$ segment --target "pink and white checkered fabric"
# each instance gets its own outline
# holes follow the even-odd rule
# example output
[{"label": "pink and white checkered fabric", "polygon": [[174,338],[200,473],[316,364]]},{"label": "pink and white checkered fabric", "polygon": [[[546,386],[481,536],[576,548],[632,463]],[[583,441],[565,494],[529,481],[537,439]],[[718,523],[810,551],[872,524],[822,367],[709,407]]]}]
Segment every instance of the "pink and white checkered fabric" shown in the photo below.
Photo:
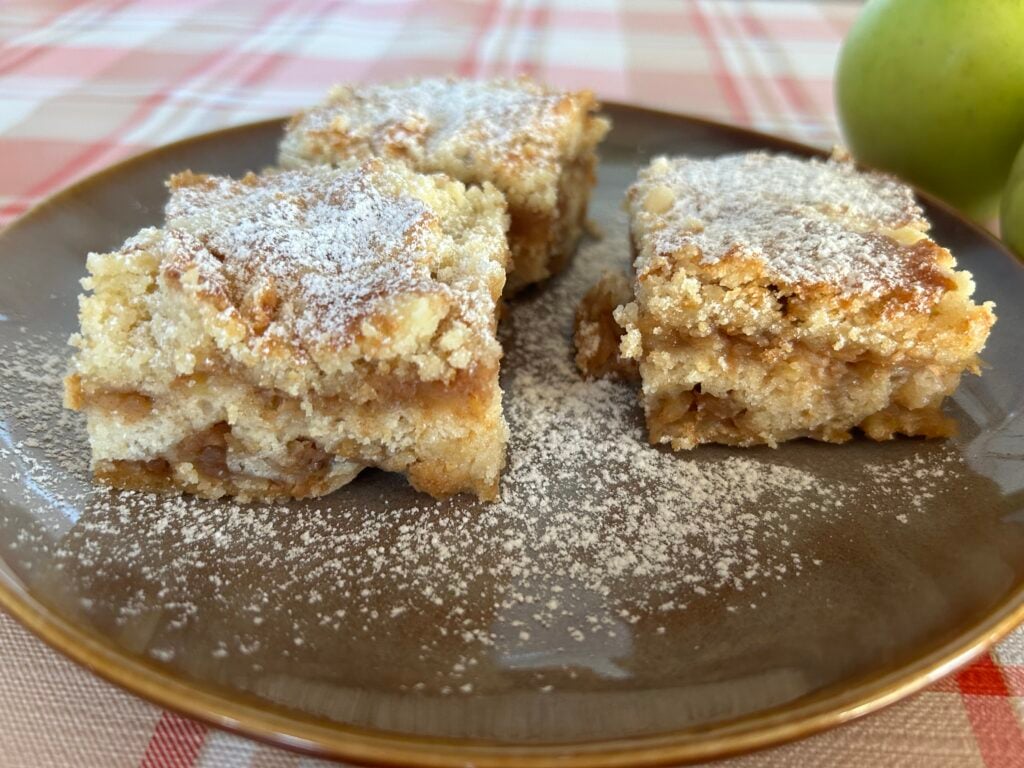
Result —
[{"label": "pink and white checkered fabric", "polygon": [[[594,89],[603,98],[704,115],[827,145],[837,139],[832,107],[831,76],[839,44],[858,9],[856,3],[696,0],[312,0],[308,1],[110,0],[83,3],[22,1],[0,5],[0,223],[10,220],[46,195],[127,155],[191,134],[289,112],[319,99],[330,83],[452,73],[481,76],[527,72],[556,86]],[[0,766],[272,767],[317,764],[311,760],[219,732],[160,710],[104,683],[47,649],[9,618],[0,613]],[[727,766],[990,766],[1024,766],[1024,632],[1018,632],[969,669],[878,715],[792,745],[733,760]]]}]

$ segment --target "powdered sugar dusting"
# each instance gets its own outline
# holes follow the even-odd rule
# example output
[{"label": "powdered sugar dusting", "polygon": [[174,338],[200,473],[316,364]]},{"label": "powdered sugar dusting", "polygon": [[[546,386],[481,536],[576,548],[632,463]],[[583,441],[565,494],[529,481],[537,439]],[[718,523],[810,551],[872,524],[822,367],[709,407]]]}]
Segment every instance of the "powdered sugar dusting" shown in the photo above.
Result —
[{"label": "powdered sugar dusting", "polygon": [[542,195],[553,206],[561,163],[566,160],[580,126],[579,111],[592,112],[597,105],[588,93],[571,94],[548,90],[526,79],[481,81],[450,78],[428,78],[399,83],[334,88],[324,103],[301,114],[289,126],[281,146],[281,163],[286,166],[373,156],[393,157],[407,161],[421,171],[442,171],[465,181],[493,181],[513,201],[536,208],[535,195]]},{"label": "powdered sugar dusting", "polygon": [[[205,289],[223,295],[232,306],[245,310],[253,304],[253,290],[268,298],[256,300],[252,311],[267,311],[270,333],[317,343],[342,343],[350,339],[360,320],[388,308],[395,301],[411,293],[436,293],[452,299],[457,292],[431,274],[440,236],[431,226],[431,213],[423,200],[394,190],[402,184],[398,169],[374,165],[344,172],[323,170],[281,172],[242,180],[182,174],[172,179],[172,195],[167,207],[167,233],[172,242],[171,252],[178,254],[163,267],[181,273],[194,266],[198,268]],[[463,291],[457,298],[469,308],[474,304],[473,294]]]},{"label": "powdered sugar dusting", "polygon": [[558,118],[555,108],[563,96],[526,81],[485,81],[461,79],[428,78],[394,85],[372,85],[356,89],[341,87],[333,91],[325,105],[311,109],[303,118],[307,130],[325,130],[331,128],[339,113],[331,107],[334,102],[352,102],[345,114],[345,129],[359,135],[365,132],[381,132],[390,140],[410,151],[430,153],[460,137],[474,136],[498,154],[520,149],[522,141],[528,131],[540,152],[552,151],[545,137],[558,135],[549,129]]},{"label": "powdered sugar dusting", "polygon": [[941,272],[933,265],[934,250],[925,252],[911,244],[902,244],[888,234],[908,226],[923,232],[928,226],[911,190],[894,179],[875,173],[858,172],[851,161],[835,158],[824,161],[758,152],[707,159],[686,158],[656,159],[642,174],[630,194],[637,236],[649,238],[656,253],[671,254],[691,245],[700,249],[701,259],[710,264],[732,254],[763,260],[769,279],[791,286],[809,284],[838,286],[844,292],[880,295],[898,288],[922,300],[935,291],[936,280],[942,285]]},{"label": "powdered sugar dusting", "polygon": [[[626,676],[618,661],[634,632],[672,642],[689,615],[711,601],[730,613],[752,611],[773,592],[809,579],[823,563],[801,530],[818,526],[841,530],[852,501],[880,493],[877,515],[915,514],[915,506],[888,502],[921,484],[906,468],[880,469],[871,476],[878,488],[865,488],[847,473],[819,473],[788,465],[779,451],[711,449],[681,456],[647,445],[633,387],[605,381],[581,381],[573,367],[570,336],[574,304],[601,271],[626,258],[622,221],[615,236],[586,248],[575,268],[532,297],[511,305],[505,332],[504,384],[512,441],[500,503],[483,505],[461,496],[441,503],[415,493],[399,479],[372,474],[321,500],[281,505],[214,502],[93,488],[87,477],[87,448],[79,421],[59,408],[60,335],[32,337],[4,353],[17,363],[0,372],[0,407],[14,436],[0,454],[17,471],[0,482],[0,492],[48,523],[39,533],[26,533],[18,547],[50,550],[54,566],[45,583],[66,588],[75,611],[153,657],[210,680],[229,666],[251,689],[273,698],[282,694],[272,683],[303,669],[333,670],[346,685],[358,686],[372,670],[372,685],[423,693],[463,695],[501,686],[507,675],[524,675],[535,690],[550,692],[588,675]],[[922,461],[912,471],[955,476],[957,468]]]}]

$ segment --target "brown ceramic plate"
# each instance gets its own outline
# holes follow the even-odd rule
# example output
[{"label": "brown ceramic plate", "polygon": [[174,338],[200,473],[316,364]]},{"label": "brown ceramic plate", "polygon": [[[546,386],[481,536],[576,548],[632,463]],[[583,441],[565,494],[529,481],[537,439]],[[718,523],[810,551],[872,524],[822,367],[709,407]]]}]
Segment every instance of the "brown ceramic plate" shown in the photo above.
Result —
[{"label": "brown ceramic plate", "polygon": [[[948,673],[1007,632],[1024,616],[1024,355],[1019,354],[1024,270],[992,237],[939,204],[927,203],[937,236],[976,277],[978,297],[997,301],[999,319],[985,352],[986,374],[966,379],[948,409],[960,422],[960,436],[952,441],[786,445],[774,451],[709,448],[679,457],[643,446],[629,389],[620,384],[580,385],[571,373],[569,337],[573,302],[604,266],[624,265],[626,252],[619,201],[635,170],[655,152],[705,155],[765,148],[810,155],[813,150],[759,134],[688,118],[610,104],[615,127],[604,147],[600,186],[591,210],[606,237],[584,245],[571,272],[512,304],[506,334],[506,399],[516,439],[500,516],[463,499],[435,509],[397,478],[373,472],[322,501],[273,510],[194,503],[186,509],[90,491],[81,424],[59,408],[59,385],[87,251],[111,249],[142,226],[159,222],[166,175],[180,169],[236,174],[271,163],[281,123],[272,121],[198,137],[142,155],[79,184],[33,210],[0,235],[0,451],[0,604],[49,643],[97,673],[155,702],[207,722],[292,748],[356,761],[416,765],[638,765],[706,759],[793,739],[873,711]],[[593,452],[577,442],[611,436]]]}]

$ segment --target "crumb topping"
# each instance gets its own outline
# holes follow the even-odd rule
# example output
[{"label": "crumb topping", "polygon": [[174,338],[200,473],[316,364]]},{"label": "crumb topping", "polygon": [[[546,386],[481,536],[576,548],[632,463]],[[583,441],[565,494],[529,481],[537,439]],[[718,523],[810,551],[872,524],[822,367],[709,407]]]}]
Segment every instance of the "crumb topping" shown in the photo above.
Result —
[{"label": "crumb topping", "polygon": [[[338,643],[353,638],[382,659],[372,670],[388,670],[386,659],[402,658],[387,686],[455,697],[470,682],[477,693],[507,690],[511,674],[522,687],[571,691],[594,686],[589,660],[628,652],[629,637],[658,637],[675,654],[699,641],[706,611],[761,611],[767,621],[803,595],[806,584],[839,565],[820,531],[862,521],[892,530],[933,520],[970,477],[955,448],[909,442],[849,463],[793,461],[803,446],[772,452],[674,454],[650,448],[638,419],[635,388],[608,381],[580,381],[571,360],[574,300],[608,268],[617,268],[628,249],[621,213],[609,206],[601,218],[617,223],[550,288],[509,306],[507,383],[512,445],[500,503],[482,505],[461,497],[435,503],[378,473],[318,501],[246,505],[112,490],[90,484],[83,420],[60,406],[59,385],[67,364],[58,335],[14,334],[0,340],[0,353],[12,363],[0,369],[0,411],[10,418],[12,442],[0,445],[0,491],[15,499],[30,480],[37,519],[76,524],[71,536],[35,533],[20,546],[50,549],[65,568],[60,581],[96,603],[88,612],[121,630],[156,610],[163,619],[144,651],[163,661],[226,663],[256,675],[292,673],[296,663],[339,658]],[[195,632],[209,620],[232,625],[228,633]],[[510,670],[509,659],[541,659],[538,666]]]},{"label": "crumb topping", "polygon": [[702,263],[715,263],[730,257],[761,259],[770,279],[789,285],[832,285],[844,293],[881,295],[899,289],[909,301],[926,302],[950,281],[936,260],[942,250],[923,234],[929,226],[909,187],[883,174],[858,171],[852,162],[836,156],[826,161],[759,152],[724,156],[716,159],[658,158],[642,173],[630,192],[635,231],[649,237],[657,254],[673,254],[692,246],[699,249]]},{"label": "crumb topping", "polygon": [[605,121],[583,120],[598,108],[590,93],[571,94],[548,90],[526,79],[481,81],[437,78],[391,84],[333,88],[325,103],[295,117],[282,144],[282,162],[287,166],[310,156],[329,161],[378,155],[410,161],[420,171],[444,171],[466,182],[493,181],[510,197],[529,205],[536,194],[551,198],[546,204],[554,204],[555,187],[562,163],[587,150],[608,130]]},{"label": "crumb topping", "polygon": [[459,306],[476,327],[488,327],[493,302],[478,280],[462,286],[445,283],[438,276],[452,241],[425,200],[403,191],[413,174],[400,168],[373,162],[352,170],[315,169],[248,176],[241,180],[185,173],[172,177],[166,231],[175,255],[164,264],[164,273],[179,276],[195,268],[204,292],[242,313],[249,322],[270,333],[313,344],[344,345],[360,330],[360,321],[398,309],[404,297],[429,294]]}]

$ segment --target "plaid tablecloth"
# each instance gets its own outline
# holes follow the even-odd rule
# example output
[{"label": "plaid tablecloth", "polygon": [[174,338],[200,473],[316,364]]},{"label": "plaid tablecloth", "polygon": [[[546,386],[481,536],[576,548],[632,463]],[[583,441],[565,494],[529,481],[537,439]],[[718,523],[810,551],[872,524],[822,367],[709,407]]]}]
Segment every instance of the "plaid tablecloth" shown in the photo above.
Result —
[{"label": "plaid tablecloth", "polygon": [[[680,0],[387,0],[236,1],[104,0],[97,2],[7,2],[0,5],[0,222],[9,221],[47,194],[130,154],[191,134],[292,111],[318,99],[330,83],[448,73],[483,76],[526,72],[558,86],[593,88],[601,97],[711,116],[826,145],[837,139],[832,106],[831,76],[839,44],[858,9],[857,3],[759,2]],[[231,736],[158,709],[99,680],[48,649],[9,618],[0,613],[0,766],[137,766],[312,766],[318,762]],[[972,667],[881,713],[799,743],[729,761],[726,766],[1024,766],[1024,632],[1019,631]]]}]

